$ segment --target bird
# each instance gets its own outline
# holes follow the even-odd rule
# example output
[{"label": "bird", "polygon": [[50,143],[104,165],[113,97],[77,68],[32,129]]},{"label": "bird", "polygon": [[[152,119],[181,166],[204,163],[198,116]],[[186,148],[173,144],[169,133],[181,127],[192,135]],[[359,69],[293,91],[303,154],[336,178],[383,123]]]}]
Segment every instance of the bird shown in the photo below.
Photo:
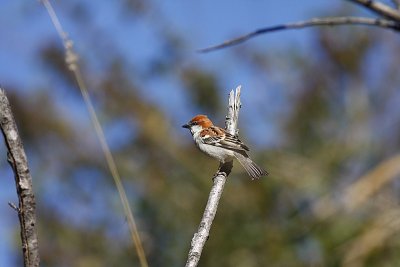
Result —
[{"label": "bird", "polygon": [[181,127],[189,129],[196,145],[200,150],[209,156],[216,159],[220,162],[220,167],[224,163],[236,158],[246,171],[252,180],[268,175],[268,172],[252,161],[248,154],[249,148],[235,136],[229,133],[224,129],[214,125],[210,119],[205,115],[197,115]]}]

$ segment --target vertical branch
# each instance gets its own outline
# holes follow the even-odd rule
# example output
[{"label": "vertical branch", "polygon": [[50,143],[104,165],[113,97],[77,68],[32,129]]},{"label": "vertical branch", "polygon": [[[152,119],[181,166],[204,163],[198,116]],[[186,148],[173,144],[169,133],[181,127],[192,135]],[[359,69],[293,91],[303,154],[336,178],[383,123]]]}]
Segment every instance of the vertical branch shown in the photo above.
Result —
[{"label": "vertical branch", "polygon": [[[212,223],[217,211],[219,201],[222,194],[226,179],[230,172],[233,166],[233,162],[231,161],[222,165],[217,175],[213,179],[213,183],[205,209],[198,230],[194,235],[191,242],[191,245],[186,264],[186,267],[193,267],[197,266],[204,246],[208,238]],[[235,93],[233,90],[230,92],[228,108],[228,114],[226,117],[226,130],[235,136],[238,132],[237,127],[239,112],[241,106],[240,99],[240,92],[241,86],[237,86]]]},{"label": "vertical branch", "polygon": [[18,213],[20,222],[22,247],[24,262],[24,267],[38,267],[40,262],[36,227],[36,221],[35,208],[36,204],[32,187],[32,178],[29,171],[26,155],[20,138],[18,132],[16,124],[12,114],[11,107],[3,89],[0,88],[0,126],[8,151],[8,160],[14,172],[17,192],[19,201],[19,207],[13,207]]}]

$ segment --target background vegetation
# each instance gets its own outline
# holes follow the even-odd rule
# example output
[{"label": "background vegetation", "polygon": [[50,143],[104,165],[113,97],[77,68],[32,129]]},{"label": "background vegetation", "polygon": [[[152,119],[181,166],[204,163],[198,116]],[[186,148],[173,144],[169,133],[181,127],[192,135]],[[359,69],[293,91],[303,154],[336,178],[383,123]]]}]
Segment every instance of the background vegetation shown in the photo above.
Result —
[{"label": "background vegetation", "polygon": [[[205,113],[223,125],[228,90],[242,83],[242,108],[239,126],[241,138],[253,148],[252,156],[271,173],[269,177],[252,183],[237,163],[227,183],[212,230],[201,259],[200,266],[396,266],[400,265],[399,218],[399,177],[400,117],[398,110],[400,99],[397,53],[400,49],[398,34],[378,29],[345,26],[271,34],[234,48],[209,54],[196,54],[195,49],[211,45],[244,30],[314,16],[365,13],[346,2],[307,1],[301,6],[293,1],[277,1],[273,4],[254,2],[188,4],[153,1],[127,0],[115,2],[68,1],[54,3],[66,30],[74,41],[85,78],[122,177],[140,232],[150,266],[182,266],[186,259],[190,241],[200,219],[211,184],[211,176],[219,164],[196,151],[189,133],[179,127],[197,113]],[[1,43],[0,79],[9,96],[28,155],[36,191],[41,258],[43,266],[134,266],[138,263],[115,187],[109,173],[77,86],[64,62],[63,48],[42,6],[38,2],[22,3],[13,2],[0,11],[2,19],[0,30],[6,33]],[[19,246],[17,215],[5,204],[15,198],[12,174],[6,161],[5,147],[1,146],[1,226],[1,261],[8,265],[21,266]],[[300,10],[284,12],[289,5]]]}]

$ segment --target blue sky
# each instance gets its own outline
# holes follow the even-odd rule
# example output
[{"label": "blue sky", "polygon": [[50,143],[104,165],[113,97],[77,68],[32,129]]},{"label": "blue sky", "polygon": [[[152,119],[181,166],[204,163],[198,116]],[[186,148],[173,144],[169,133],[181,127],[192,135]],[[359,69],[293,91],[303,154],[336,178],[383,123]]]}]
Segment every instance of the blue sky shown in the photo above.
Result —
[{"label": "blue sky", "polygon": [[[271,91],[256,90],[265,87],[266,80],[244,71],[230,49],[208,54],[195,53],[197,49],[218,43],[226,39],[261,27],[310,18],[326,14],[346,1],[306,0],[260,1],[256,0],[248,1],[154,1],[155,10],[148,12],[161,17],[162,25],[154,25],[149,19],[125,17],[121,16],[122,8],[118,1],[80,1],[90,12],[93,26],[81,25],[79,20],[73,21],[71,5],[58,1],[54,1],[54,7],[65,29],[74,41],[77,52],[88,60],[90,70],[97,74],[102,71],[100,62],[108,59],[106,54],[98,56],[93,46],[109,46],[118,50],[113,52],[118,53],[136,64],[145,63],[152,59],[155,53],[160,53],[161,48],[156,35],[161,31],[172,29],[180,33],[188,44],[184,49],[184,64],[196,64],[219,74],[228,90],[241,83],[246,93],[243,96],[243,103],[253,102],[257,105],[265,105],[261,100],[271,96]],[[0,83],[5,89],[18,87],[22,91],[30,92],[42,86],[49,88],[57,86],[57,81],[46,75],[46,70],[36,54],[50,40],[61,44],[44,7],[37,1],[4,0],[0,12],[0,30],[2,37],[0,44],[0,77]],[[0,266],[13,266],[9,255],[15,252],[15,237],[18,233],[17,214],[6,205],[8,201],[16,202],[16,195],[11,172],[6,162],[6,154],[4,146],[0,146],[2,179],[0,179],[0,250]],[[259,37],[243,45],[267,50],[280,49],[301,49],[304,53],[312,55],[312,29],[282,32]],[[173,105],[183,106],[178,112],[178,122],[187,120],[188,107],[182,94],[182,88],[173,77],[165,77],[157,81],[150,82],[143,80],[150,93],[145,96],[167,110]],[[85,107],[64,95],[58,98],[64,105],[75,105],[77,112],[86,112]],[[272,145],[276,133],[271,126],[264,125],[262,129],[269,134],[263,145]],[[104,44],[90,44],[92,34],[104,35]],[[254,123],[250,116],[254,111],[242,114],[250,124]],[[165,92],[173,96],[166,101]],[[271,109],[272,115],[275,107],[272,102]],[[87,122],[87,118],[83,117],[83,122]]]}]

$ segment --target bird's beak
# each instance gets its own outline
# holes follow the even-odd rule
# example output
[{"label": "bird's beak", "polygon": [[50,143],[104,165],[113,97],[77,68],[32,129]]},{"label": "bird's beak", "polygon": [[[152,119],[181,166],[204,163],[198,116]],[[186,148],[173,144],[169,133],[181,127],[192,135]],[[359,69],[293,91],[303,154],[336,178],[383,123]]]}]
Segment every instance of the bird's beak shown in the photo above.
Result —
[{"label": "bird's beak", "polygon": [[187,124],[182,125],[183,128],[189,128],[191,127]]}]

